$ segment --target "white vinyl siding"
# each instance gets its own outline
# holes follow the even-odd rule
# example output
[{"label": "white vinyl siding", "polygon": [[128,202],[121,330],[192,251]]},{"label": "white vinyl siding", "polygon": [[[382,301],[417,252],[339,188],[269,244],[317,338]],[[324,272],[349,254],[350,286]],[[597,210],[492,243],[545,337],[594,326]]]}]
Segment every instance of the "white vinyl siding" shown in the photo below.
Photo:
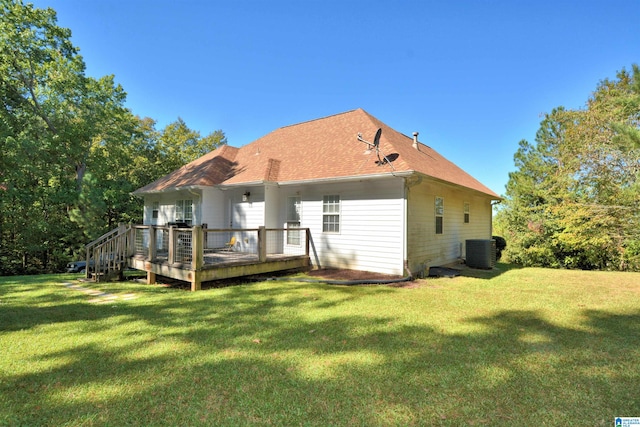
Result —
[{"label": "white vinyl siding", "polygon": [[[465,257],[465,244],[467,239],[491,239],[491,222],[492,214],[490,197],[456,186],[427,181],[410,188],[408,197],[407,256],[410,269],[417,272],[430,266],[444,265],[455,262]],[[434,225],[436,220],[436,197],[444,198],[443,215],[443,234],[436,234],[436,229]],[[465,223],[464,207],[466,203],[473,207],[473,215],[469,215],[469,222]]]},{"label": "white vinyl siding", "polygon": [[239,193],[233,196],[232,207],[232,219],[231,228],[249,228],[253,229],[264,225],[265,217],[265,211],[264,192],[256,188],[252,188],[250,199],[247,201],[242,201],[242,192]]},{"label": "white vinyl siding", "polygon": [[[327,184],[306,187],[302,186],[288,189],[289,194],[300,192],[302,208],[301,223],[304,227],[309,227],[312,238],[311,262],[318,267],[345,268],[399,275],[403,275],[404,235],[404,203],[403,199],[404,189],[403,180],[399,178],[391,178],[351,183]],[[340,208],[339,233],[323,231],[324,204],[325,196],[339,194]],[[287,220],[283,212],[283,221]]]},{"label": "white vinyl siding", "polygon": [[207,224],[208,228],[212,229],[229,228],[229,212],[228,203],[225,197],[225,192],[214,188],[208,188],[203,190],[202,195],[202,222]]}]

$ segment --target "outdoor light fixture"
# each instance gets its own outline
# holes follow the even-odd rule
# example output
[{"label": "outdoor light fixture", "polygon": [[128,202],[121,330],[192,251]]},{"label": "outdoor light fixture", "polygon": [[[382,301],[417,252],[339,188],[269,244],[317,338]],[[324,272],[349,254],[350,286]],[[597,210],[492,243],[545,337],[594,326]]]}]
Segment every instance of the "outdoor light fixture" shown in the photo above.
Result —
[{"label": "outdoor light fixture", "polygon": [[243,202],[244,202],[248,201],[250,196],[250,192],[248,191],[247,191],[243,194],[242,198]]}]

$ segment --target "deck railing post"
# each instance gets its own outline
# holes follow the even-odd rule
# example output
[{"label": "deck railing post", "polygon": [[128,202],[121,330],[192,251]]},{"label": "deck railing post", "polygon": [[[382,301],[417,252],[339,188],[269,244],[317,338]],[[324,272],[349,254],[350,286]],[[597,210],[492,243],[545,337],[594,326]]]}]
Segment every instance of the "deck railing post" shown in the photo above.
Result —
[{"label": "deck railing post", "polygon": [[309,256],[310,242],[310,230],[309,228],[305,228],[305,256]]},{"label": "deck railing post", "polygon": [[168,257],[167,262],[171,265],[174,263],[175,251],[174,252],[175,246],[175,230],[174,226],[169,226],[168,247]]},{"label": "deck railing post", "polygon": [[265,226],[260,226],[258,230],[258,254],[259,262],[266,262],[267,258],[267,245],[266,230]]},{"label": "deck railing post", "polygon": [[148,251],[148,255],[147,260],[152,261],[156,259],[156,250],[157,246],[156,241],[156,230],[152,225],[148,225],[149,243]]},{"label": "deck railing post", "polygon": [[191,274],[191,291],[201,290],[201,272],[203,264],[203,231],[202,226],[197,225],[197,226],[192,227],[192,251]]},{"label": "deck railing post", "polygon": [[118,226],[117,249],[116,262],[118,266],[119,271],[123,270],[122,264],[125,262],[126,248],[126,227],[124,223],[119,223]]},{"label": "deck railing post", "polygon": [[127,231],[127,257],[132,257],[135,253],[135,229],[134,227],[130,225]]}]

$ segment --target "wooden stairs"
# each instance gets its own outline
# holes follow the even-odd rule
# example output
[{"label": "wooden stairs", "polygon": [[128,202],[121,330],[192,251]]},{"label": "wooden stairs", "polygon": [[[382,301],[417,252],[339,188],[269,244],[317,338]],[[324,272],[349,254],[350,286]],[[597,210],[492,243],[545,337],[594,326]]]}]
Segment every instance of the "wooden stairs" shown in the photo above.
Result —
[{"label": "wooden stairs", "polygon": [[121,224],[115,229],[107,233],[90,243],[86,245],[86,278],[98,282],[103,282],[117,279],[122,280],[124,276],[124,271],[129,265],[129,261],[133,255],[134,241],[133,227]]}]

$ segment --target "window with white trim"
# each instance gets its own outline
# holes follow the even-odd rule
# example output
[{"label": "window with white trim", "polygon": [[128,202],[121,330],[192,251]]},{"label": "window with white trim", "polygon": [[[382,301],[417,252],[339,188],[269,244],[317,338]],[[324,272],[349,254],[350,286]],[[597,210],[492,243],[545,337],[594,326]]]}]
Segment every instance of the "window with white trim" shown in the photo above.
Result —
[{"label": "window with white trim", "polygon": [[340,195],[328,195],[323,197],[323,232],[336,233],[340,232]]},{"label": "window with white trim", "polygon": [[468,202],[464,202],[464,223],[469,223],[470,221],[470,205]]},{"label": "window with white trim", "polygon": [[175,204],[175,211],[174,220],[177,222],[184,222],[188,224],[188,225],[192,225],[193,221],[193,200],[189,199],[183,200],[177,200]]},{"label": "window with white trim", "polygon": [[154,201],[153,203],[152,201],[152,209],[151,222],[154,226],[158,223],[159,215],[159,203],[158,201]]},{"label": "window with white trim", "polygon": [[[301,224],[301,198],[298,196],[293,196],[287,198],[287,229],[292,228],[299,228]],[[300,245],[300,230],[292,230],[287,232],[287,244],[292,245]]]},{"label": "window with white trim", "polygon": [[435,197],[435,234],[443,234],[443,227],[444,205],[444,201],[443,197]]}]

